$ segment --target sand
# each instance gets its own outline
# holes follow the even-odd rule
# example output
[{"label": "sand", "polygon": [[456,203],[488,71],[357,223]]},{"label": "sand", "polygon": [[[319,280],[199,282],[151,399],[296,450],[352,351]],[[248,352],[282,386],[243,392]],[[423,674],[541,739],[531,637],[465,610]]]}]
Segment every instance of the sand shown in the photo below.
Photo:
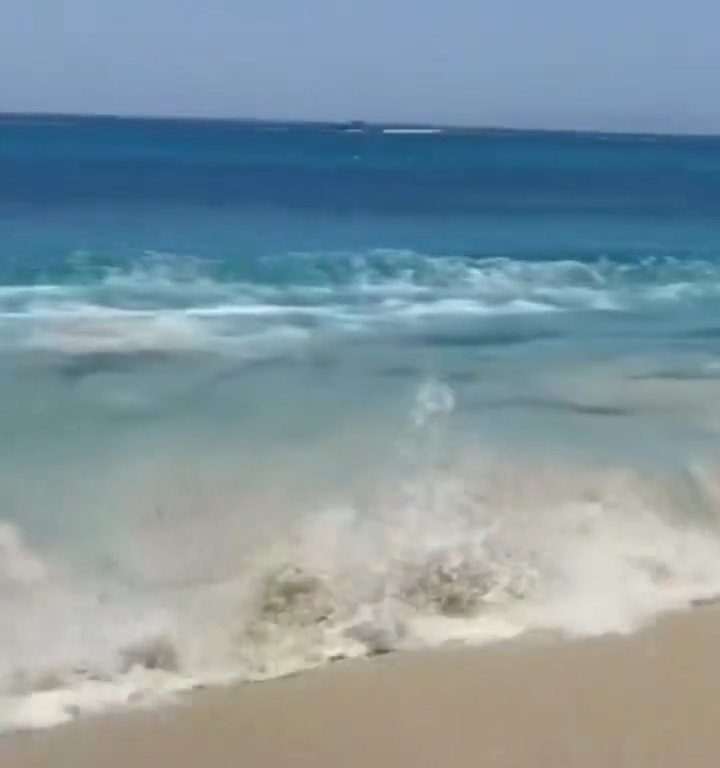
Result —
[{"label": "sand", "polygon": [[714,768],[720,765],[720,610],[714,605],[670,616],[632,636],[564,642],[534,639],[487,647],[398,654],[357,662],[343,662],[289,679],[196,693],[177,706],[87,719],[48,731],[23,734],[0,740],[1,768],[142,768],[158,766],[178,768],[470,768],[622,768]]}]

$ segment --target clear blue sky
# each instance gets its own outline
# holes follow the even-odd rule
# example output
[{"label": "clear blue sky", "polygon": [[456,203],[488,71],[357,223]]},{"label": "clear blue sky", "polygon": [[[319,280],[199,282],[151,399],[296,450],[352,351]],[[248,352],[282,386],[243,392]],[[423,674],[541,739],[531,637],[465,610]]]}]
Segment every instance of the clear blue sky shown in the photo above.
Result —
[{"label": "clear blue sky", "polygon": [[413,0],[0,0],[0,110],[278,117],[282,118],[400,120],[496,125],[720,132],[720,2],[714,0]]}]

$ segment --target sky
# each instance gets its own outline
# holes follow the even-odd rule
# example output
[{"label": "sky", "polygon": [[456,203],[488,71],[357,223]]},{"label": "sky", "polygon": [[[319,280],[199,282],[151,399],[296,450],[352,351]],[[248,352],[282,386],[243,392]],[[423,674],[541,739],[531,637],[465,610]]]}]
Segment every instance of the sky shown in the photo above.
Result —
[{"label": "sky", "polygon": [[715,0],[355,0],[0,0],[0,111],[127,114],[421,122],[468,125],[686,132],[720,132],[720,4]]}]

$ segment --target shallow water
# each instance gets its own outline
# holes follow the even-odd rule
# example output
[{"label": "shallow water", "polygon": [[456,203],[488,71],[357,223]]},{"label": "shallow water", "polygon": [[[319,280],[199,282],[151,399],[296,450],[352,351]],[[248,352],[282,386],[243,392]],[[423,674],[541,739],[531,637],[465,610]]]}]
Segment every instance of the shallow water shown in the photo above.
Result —
[{"label": "shallow water", "polygon": [[687,604],[720,589],[717,462],[720,388],[717,309],[720,292],[720,144],[718,140],[549,134],[342,135],[328,128],[192,122],[5,120],[0,129],[0,728],[45,727],[96,709],[151,703],[198,684],[274,677],[339,658],[459,641],[486,642],[541,628],[576,635],[632,630],[659,611]]}]

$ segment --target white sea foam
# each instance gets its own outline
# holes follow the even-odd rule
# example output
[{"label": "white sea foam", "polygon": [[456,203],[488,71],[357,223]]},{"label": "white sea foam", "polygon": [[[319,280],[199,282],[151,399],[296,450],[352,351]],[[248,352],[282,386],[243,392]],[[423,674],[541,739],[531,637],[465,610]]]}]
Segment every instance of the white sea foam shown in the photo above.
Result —
[{"label": "white sea foam", "polygon": [[212,344],[212,338],[198,322],[188,315],[171,312],[159,313],[136,313],[124,311],[105,310],[91,306],[77,306],[37,318],[32,331],[25,340],[25,346],[32,349],[54,351],[72,355],[90,354],[100,352],[118,353],[156,351],[180,351],[204,348]]},{"label": "white sea foam", "polygon": [[[0,635],[0,728],[13,729],[51,726],[92,711],[158,704],[198,685],[273,678],[338,659],[456,642],[485,643],[536,630],[549,630],[569,636],[631,631],[656,614],[720,592],[720,536],[717,516],[720,493],[712,471],[695,469],[681,478],[647,471],[549,461],[545,464],[475,450],[447,464],[442,439],[455,405],[455,394],[443,383],[431,379],[421,387],[409,414],[402,472],[377,488],[372,504],[335,506],[301,515],[276,516],[271,538],[252,544],[253,514],[264,519],[268,511],[243,509],[241,517],[217,515],[208,508],[188,521],[194,555],[184,571],[177,519],[139,517],[124,538],[125,565],[103,574],[33,550],[16,526],[0,526],[0,608],[5,629]],[[238,556],[215,572],[217,537]],[[142,487],[124,500],[133,504]]]},{"label": "white sea foam", "polygon": [[43,580],[46,574],[45,567],[41,558],[31,551],[26,545],[19,530],[8,523],[0,521],[0,589],[4,585],[23,585],[30,584]]},{"label": "white sea foam", "polygon": [[196,262],[155,255],[150,263],[122,272],[115,270],[98,279],[64,285],[10,286],[0,287],[0,345],[71,354],[206,351],[241,351],[246,336],[249,345],[256,349],[260,322],[266,325],[268,340],[275,337],[270,327],[298,327],[297,340],[316,331],[345,333],[368,332],[391,325],[400,333],[404,327],[441,318],[524,316],[538,313],[614,311],[652,305],[663,307],[708,299],[720,292],[720,273],[713,263],[654,259],[631,266],[605,261],[589,263],[567,260],[531,262],[506,258],[431,257],[408,251],[377,250],[364,253],[333,253],[285,254],[281,260],[259,259],[254,278],[237,282],[216,280],[204,274]]}]

